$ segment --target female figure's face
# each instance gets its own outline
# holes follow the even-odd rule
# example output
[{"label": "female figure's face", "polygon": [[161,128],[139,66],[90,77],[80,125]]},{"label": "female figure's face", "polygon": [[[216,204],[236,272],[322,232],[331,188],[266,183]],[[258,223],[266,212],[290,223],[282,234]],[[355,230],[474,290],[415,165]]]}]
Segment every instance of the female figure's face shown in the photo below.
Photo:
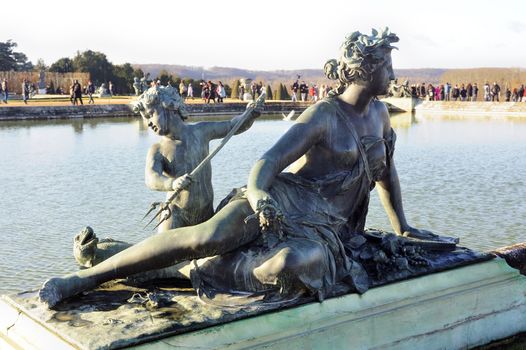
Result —
[{"label": "female figure's face", "polygon": [[390,81],[395,80],[394,72],[392,66],[391,54],[390,51],[386,53],[386,57],[384,61],[381,65],[377,67],[372,76],[371,87],[373,95],[384,95],[388,93]]}]

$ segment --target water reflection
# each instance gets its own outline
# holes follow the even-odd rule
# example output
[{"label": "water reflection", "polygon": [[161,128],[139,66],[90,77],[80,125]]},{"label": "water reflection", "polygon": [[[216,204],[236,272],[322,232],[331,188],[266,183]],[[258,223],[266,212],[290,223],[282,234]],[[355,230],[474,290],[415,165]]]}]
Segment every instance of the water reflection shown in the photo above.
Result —
[{"label": "water reflection", "polygon": [[[0,293],[10,292],[37,287],[47,276],[66,273],[76,268],[71,253],[73,235],[85,225],[91,225],[101,237],[109,236],[136,243],[151,234],[139,221],[152,201],[163,200],[162,193],[149,191],[143,183],[144,161],[148,148],[158,140],[141,119],[127,118],[0,122],[0,183],[4,184],[0,202]],[[526,123],[506,120],[440,120],[433,118],[416,118],[410,114],[399,114],[390,119],[398,136],[395,158],[404,197],[404,206],[410,223],[436,232],[460,237],[463,244],[479,249],[488,249],[526,240],[526,185],[522,174],[526,166]],[[232,188],[245,185],[251,165],[293,124],[282,120],[280,115],[262,116],[250,130],[231,139],[212,162],[216,205]],[[374,190],[367,225],[390,230],[389,223]]]},{"label": "water reflection", "polygon": [[406,129],[410,127],[411,127],[411,125],[416,123],[416,121],[414,113],[409,112],[405,113],[400,113],[392,114],[390,119],[392,128],[402,129]]},{"label": "water reflection", "polygon": [[39,120],[27,120],[5,121],[0,121],[0,130],[5,129],[16,129],[36,127],[40,127],[59,126],[63,125],[72,126],[75,128],[80,124],[84,126],[96,127],[98,125],[110,123],[115,124],[127,124],[132,123],[140,118],[128,117],[113,117],[109,118],[81,118],[61,119]]}]

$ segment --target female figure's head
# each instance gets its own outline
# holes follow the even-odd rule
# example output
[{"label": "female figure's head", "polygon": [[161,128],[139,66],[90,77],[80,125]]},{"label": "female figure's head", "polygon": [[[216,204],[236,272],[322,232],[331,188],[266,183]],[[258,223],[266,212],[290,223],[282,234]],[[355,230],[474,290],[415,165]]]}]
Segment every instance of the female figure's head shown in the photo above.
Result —
[{"label": "female figure's head", "polygon": [[137,100],[132,103],[134,113],[140,113],[148,122],[148,126],[155,132],[160,135],[167,135],[169,131],[169,120],[171,116],[171,113],[174,113],[183,120],[188,119],[188,113],[183,100],[175,88],[171,87],[154,86],[147,90],[137,98]]},{"label": "female figure's head", "polygon": [[391,60],[391,50],[396,47],[390,45],[400,39],[386,28],[380,33],[373,29],[371,35],[366,35],[357,31],[347,36],[341,47],[341,54],[339,60],[333,59],[329,60],[325,63],[324,70],[327,77],[333,80],[338,80],[338,86],[331,91],[331,95],[337,95],[343,93],[350,84],[366,85],[370,86],[374,95],[381,95],[387,93],[390,80],[394,79]]}]

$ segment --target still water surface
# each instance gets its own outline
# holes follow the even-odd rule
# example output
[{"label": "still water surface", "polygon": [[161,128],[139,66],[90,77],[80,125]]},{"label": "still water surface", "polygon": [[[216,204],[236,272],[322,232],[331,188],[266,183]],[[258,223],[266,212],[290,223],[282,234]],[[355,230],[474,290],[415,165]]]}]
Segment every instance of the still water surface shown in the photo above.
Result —
[{"label": "still water surface", "polygon": [[[135,243],[151,234],[151,230],[143,230],[140,220],[152,201],[164,200],[163,194],[146,189],[143,178],[145,156],[149,146],[158,139],[139,120],[131,118],[37,122],[0,122],[0,181],[2,188],[0,199],[0,294],[36,288],[48,277],[73,271],[76,267],[72,254],[72,239],[84,225],[92,225],[99,237],[110,237]],[[410,115],[400,115],[391,119],[398,136],[395,158],[402,188],[406,215],[411,224],[442,234],[460,237],[462,244],[482,251],[526,240],[526,122],[506,120],[423,120],[415,123]],[[217,204],[232,188],[245,184],[250,167],[264,151],[288,129],[292,123],[274,119],[258,120],[250,130],[233,138],[213,161],[213,179]],[[368,220],[368,226],[389,230],[390,226],[374,190]]]}]

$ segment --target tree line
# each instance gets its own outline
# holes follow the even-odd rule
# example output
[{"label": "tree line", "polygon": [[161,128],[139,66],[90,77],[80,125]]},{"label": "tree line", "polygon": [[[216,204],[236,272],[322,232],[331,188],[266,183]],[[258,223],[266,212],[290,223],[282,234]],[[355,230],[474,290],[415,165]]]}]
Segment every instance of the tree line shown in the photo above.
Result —
[{"label": "tree line", "polygon": [[[9,39],[5,42],[0,42],[0,71],[7,72],[12,71],[19,72],[42,71],[60,73],[89,73],[90,78],[95,85],[99,86],[103,83],[112,82],[116,93],[125,94],[129,94],[133,92],[133,77],[141,78],[145,75],[141,69],[134,69],[130,63],[126,63],[119,65],[112,64],[104,53],[88,50],[82,52],[78,51],[73,57],[64,57],[59,59],[55,62],[48,66],[40,59],[35,65],[30,61],[24,53],[14,51],[18,44]],[[67,90],[69,86],[60,87]],[[85,85],[88,83],[83,81],[82,84]]]}]

